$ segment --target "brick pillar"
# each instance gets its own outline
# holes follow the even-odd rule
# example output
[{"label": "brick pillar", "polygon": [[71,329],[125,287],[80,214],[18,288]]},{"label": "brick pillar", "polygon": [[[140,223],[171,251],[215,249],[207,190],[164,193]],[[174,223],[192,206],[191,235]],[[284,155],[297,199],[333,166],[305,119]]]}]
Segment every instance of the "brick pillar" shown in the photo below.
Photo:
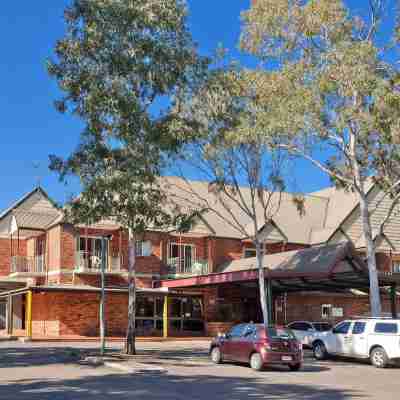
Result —
[{"label": "brick pillar", "polygon": [[207,248],[208,258],[208,263],[209,273],[215,272],[216,264],[215,266],[216,254],[216,242],[215,238],[211,237],[210,236],[207,240],[208,250]]}]

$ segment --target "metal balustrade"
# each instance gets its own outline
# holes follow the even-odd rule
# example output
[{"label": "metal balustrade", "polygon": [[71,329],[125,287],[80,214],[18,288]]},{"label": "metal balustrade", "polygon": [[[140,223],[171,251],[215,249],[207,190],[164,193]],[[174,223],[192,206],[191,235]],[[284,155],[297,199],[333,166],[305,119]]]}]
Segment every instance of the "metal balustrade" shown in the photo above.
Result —
[{"label": "metal balustrade", "polygon": [[[102,265],[102,259],[101,254],[83,251],[78,251],[80,252],[76,252],[76,270],[83,272],[100,272]],[[117,272],[121,271],[121,267],[122,263],[121,261],[121,257],[117,256],[106,257],[106,272]]]},{"label": "metal balustrade", "polygon": [[178,275],[192,276],[207,275],[209,272],[209,268],[208,261],[200,259],[192,260],[185,259],[177,257],[175,258],[170,258],[167,260],[168,270],[169,275]]},{"label": "metal balustrade", "polygon": [[45,264],[45,258],[43,254],[38,256],[15,256],[11,257],[11,273],[45,273],[46,269]]}]

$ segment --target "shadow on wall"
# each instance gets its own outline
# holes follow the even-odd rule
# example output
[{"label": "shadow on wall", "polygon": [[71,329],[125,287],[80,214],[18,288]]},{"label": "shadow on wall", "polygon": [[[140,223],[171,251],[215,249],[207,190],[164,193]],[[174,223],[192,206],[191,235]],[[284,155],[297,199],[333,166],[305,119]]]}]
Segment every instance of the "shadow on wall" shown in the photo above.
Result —
[{"label": "shadow on wall", "polygon": [[264,383],[254,378],[220,377],[208,375],[182,375],[151,373],[147,371],[133,375],[122,375],[112,374],[97,376],[88,376],[76,379],[50,380],[17,380],[6,385],[0,386],[0,398],[10,400],[51,400],[58,399],[113,400],[130,399],[153,400],[207,399],[226,400],[252,399],[321,400],[338,400],[349,399],[360,395],[356,392],[305,385]]}]

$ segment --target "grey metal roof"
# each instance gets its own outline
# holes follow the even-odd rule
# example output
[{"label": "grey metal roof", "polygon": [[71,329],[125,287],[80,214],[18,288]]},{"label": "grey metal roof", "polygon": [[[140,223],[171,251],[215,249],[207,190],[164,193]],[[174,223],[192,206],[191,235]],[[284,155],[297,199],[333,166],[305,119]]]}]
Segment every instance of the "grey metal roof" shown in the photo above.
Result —
[{"label": "grey metal roof", "polygon": [[45,230],[49,226],[56,220],[59,218],[60,213],[57,210],[53,213],[37,213],[26,211],[18,211],[13,212],[13,216],[15,217],[17,225],[20,229],[28,229],[35,230],[33,229]]},{"label": "grey metal roof", "polygon": [[[354,249],[350,243],[342,243],[337,244],[312,247],[308,249],[292,251],[274,254],[264,256],[263,261],[263,266],[274,273],[296,273],[300,274],[327,273],[331,271],[336,265],[340,268],[340,272],[345,272],[346,266],[337,264],[343,261],[346,257],[355,258],[360,270],[365,267],[363,262],[356,254]],[[257,268],[256,262],[256,258],[243,258],[245,259],[236,260],[229,262],[221,266],[218,272],[222,273],[251,270]]]}]

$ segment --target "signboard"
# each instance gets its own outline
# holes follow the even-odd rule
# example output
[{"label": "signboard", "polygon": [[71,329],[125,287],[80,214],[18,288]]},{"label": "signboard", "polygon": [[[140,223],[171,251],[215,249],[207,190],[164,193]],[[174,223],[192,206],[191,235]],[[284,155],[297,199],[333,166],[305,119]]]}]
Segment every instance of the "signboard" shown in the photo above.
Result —
[{"label": "signboard", "polygon": [[333,317],[343,317],[344,313],[343,310],[344,309],[339,307],[337,308],[333,307],[331,312]]}]

